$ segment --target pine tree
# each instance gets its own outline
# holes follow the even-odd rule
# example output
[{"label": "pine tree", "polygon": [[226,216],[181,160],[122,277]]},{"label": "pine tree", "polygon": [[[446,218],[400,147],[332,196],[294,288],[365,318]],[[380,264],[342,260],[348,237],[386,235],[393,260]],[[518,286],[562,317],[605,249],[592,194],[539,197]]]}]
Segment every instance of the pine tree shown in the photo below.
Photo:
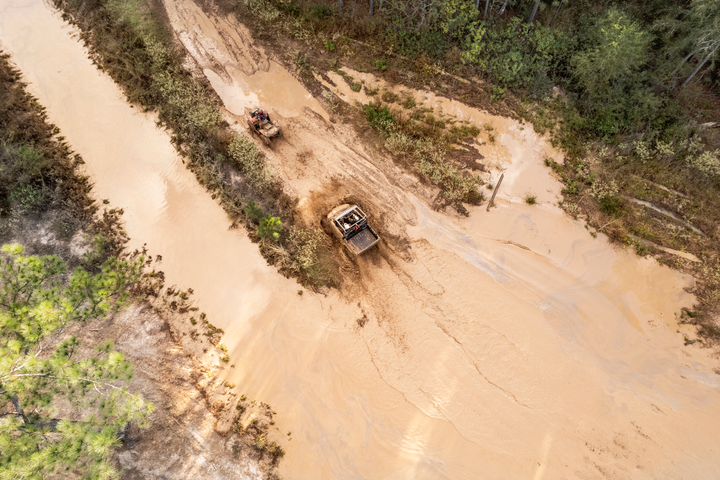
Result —
[{"label": "pine tree", "polygon": [[101,479],[118,478],[118,473],[109,462],[109,455],[120,442],[120,432],[132,421],[142,421],[152,410],[153,406],[121,386],[132,378],[132,365],[107,341],[96,347],[94,355],[81,355],[79,340],[73,335],[57,344],[69,324],[103,316],[118,309],[129,300],[129,287],[140,278],[144,258],[128,261],[110,258],[103,264],[99,273],[93,275],[80,267],[68,274],[66,264],[56,256],[26,256],[20,245],[4,245],[0,254],[0,479],[38,479],[56,475],[66,478]]}]

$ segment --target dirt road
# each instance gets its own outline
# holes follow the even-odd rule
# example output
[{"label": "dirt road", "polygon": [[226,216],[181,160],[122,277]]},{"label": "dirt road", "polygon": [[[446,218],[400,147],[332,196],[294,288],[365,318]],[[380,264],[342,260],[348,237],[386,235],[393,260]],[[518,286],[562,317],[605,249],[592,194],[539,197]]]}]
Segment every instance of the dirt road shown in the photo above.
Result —
[{"label": "dirt road", "polygon": [[[346,195],[362,199],[385,240],[376,251],[344,266],[348,280],[341,291],[312,295],[268,266],[243,231],[228,231],[225,216],[185,169],[177,156],[114,148],[112,141],[134,143],[130,120],[101,121],[102,90],[44,66],[43,58],[14,43],[7,45],[55,123],[61,127],[73,147],[84,155],[100,196],[125,209],[129,236],[163,256],[169,282],[192,287],[212,322],[224,329],[234,368],[227,376],[241,391],[270,402],[278,413],[275,437],[287,452],[280,469],[286,479],[579,478],[711,478],[720,476],[720,454],[715,440],[720,421],[717,363],[707,350],[684,345],[675,316],[693,301],[685,291],[693,279],[609,245],[601,235],[596,239],[554,205],[561,189],[541,160],[559,156],[528,127],[447,102],[445,108],[471,121],[495,126],[497,144],[477,145],[496,175],[507,173],[496,209],[472,208],[468,219],[427,207],[436,194],[374,150],[328,112],[249,38],[243,26],[204,12],[189,0],[165,0],[169,16],[178,34],[223,100],[230,116],[261,102],[282,124],[287,138],[266,154],[299,202],[308,223]],[[531,188],[541,204],[529,206],[521,200]],[[0,40],[8,42],[7,26],[0,19]],[[429,102],[446,102],[428,94],[417,92]],[[294,102],[279,101],[278,88]]]}]

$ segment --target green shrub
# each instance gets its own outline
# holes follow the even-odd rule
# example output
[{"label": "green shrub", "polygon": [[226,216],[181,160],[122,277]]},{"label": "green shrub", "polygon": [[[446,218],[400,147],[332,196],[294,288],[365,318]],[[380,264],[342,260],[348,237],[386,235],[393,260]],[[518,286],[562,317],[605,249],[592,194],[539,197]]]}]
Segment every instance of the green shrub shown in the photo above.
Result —
[{"label": "green shrub", "polygon": [[[484,71],[502,88],[518,88],[529,87],[537,83],[539,78],[546,76],[556,63],[565,54],[566,42],[561,32],[541,26],[525,24],[520,18],[514,17],[505,25],[499,24],[487,25],[483,21],[469,26],[469,33],[461,38],[465,51],[462,58]],[[504,91],[498,90],[494,94],[495,99],[504,95]]]},{"label": "green shrub", "polygon": [[379,103],[372,102],[364,106],[365,114],[369,124],[383,130],[390,130],[395,122],[395,118],[386,105],[379,104]]},{"label": "green shrub", "polygon": [[45,205],[49,197],[41,186],[31,185],[23,185],[16,188],[10,192],[10,200],[24,213],[38,209]]},{"label": "green shrub", "polygon": [[387,65],[385,57],[381,59],[375,60],[375,66],[377,70],[384,71],[387,69]]},{"label": "green shrub", "polygon": [[623,210],[623,205],[622,200],[619,196],[615,195],[604,196],[600,201],[600,211],[607,215],[618,217],[622,214]]},{"label": "green shrub", "polygon": [[707,150],[698,155],[693,155],[688,158],[688,163],[705,175],[711,177],[720,177],[720,150],[711,151]]},{"label": "green shrub", "polygon": [[537,204],[537,198],[535,195],[528,194],[525,198],[525,203],[530,204],[528,205],[533,205]]},{"label": "green shrub", "polygon": [[253,221],[259,221],[263,217],[263,213],[260,207],[253,201],[249,201],[243,209],[243,211],[247,217],[249,219]]},{"label": "green shrub", "polygon": [[308,9],[308,14],[315,19],[322,20],[332,15],[333,11],[332,7],[325,4],[313,4]]},{"label": "green shrub", "polygon": [[281,220],[277,217],[274,217],[270,215],[266,215],[260,222],[257,232],[258,236],[263,239],[270,239],[277,242],[280,238],[280,233],[283,228]]},{"label": "green shrub", "polygon": [[562,190],[562,194],[565,195],[575,195],[580,193],[581,189],[582,188],[580,184],[574,180],[570,180],[566,183],[566,187]]},{"label": "green shrub", "polygon": [[497,101],[503,100],[505,96],[507,89],[502,87],[493,87],[493,91],[491,96],[492,100]]},{"label": "green shrub", "polygon": [[164,98],[170,111],[171,120],[177,123],[186,123],[203,132],[207,132],[219,126],[222,118],[217,105],[202,86],[197,83],[170,73],[163,72],[153,75],[155,86]]},{"label": "green shrub", "polygon": [[398,45],[398,52],[409,57],[415,58],[424,53],[433,58],[441,58],[449,48],[449,44],[447,38],[442,32],[433,30],[425,30],[417,31],[417,24],[411,26],[412,30],[401,29],[392,34]]},{"label": "green shrub", "polygon": [[330,39],[326,39],[324,42],[324,45],[327,51],[330,52],[334,51],[335,49],[335,44]]}]

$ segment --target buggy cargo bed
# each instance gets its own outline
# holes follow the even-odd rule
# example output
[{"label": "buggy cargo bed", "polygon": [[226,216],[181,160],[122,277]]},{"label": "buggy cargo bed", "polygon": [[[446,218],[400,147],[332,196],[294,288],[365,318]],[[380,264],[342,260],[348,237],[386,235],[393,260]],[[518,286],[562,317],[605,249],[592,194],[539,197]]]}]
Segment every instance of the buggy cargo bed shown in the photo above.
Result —
[{"label": "buggy cargo bed", "polygon": [[360,254],[374,245],[380,240],[377,235],[368,224],[365,227],[358,231],[358,233],[347,239],[347,242],[355,254]]}]

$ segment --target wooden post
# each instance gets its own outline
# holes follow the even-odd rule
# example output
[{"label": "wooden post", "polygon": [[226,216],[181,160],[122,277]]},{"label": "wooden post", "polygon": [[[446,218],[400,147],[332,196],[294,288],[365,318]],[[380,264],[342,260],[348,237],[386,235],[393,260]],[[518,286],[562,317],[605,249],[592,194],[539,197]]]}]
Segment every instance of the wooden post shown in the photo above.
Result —
[{"label": "wooden post", "polygon": [[493,204],[496,195],[499,189],[501,184],[504,177],[504,173],[503,173],[494,189],[493,194],[489,203],[486,211],[489,212],[490,209]]}]

